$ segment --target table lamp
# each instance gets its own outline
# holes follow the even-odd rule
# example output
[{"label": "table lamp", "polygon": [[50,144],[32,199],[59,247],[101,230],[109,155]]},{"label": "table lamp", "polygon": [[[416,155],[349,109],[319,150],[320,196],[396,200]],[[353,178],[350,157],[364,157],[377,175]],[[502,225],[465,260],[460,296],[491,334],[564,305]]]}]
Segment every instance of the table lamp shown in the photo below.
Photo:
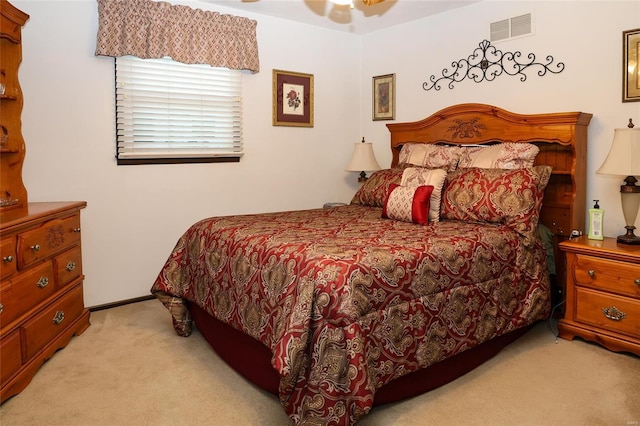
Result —
[{"label": "table lamp", "polygon": [[636,176],[640,176],[640,129],[635,129],[631,118],[627,128],[615,129],[613,141],[607,157],[596,173],[601,174],[619,176],[627,176],[624,180],[625,184],[620,187],[622,209],[626,225],[626,234],[617,237],[617,242],[623,244],[640,245],[640,238],[634,234],[635,222],[640,206],[640,186],[636,186],[637,180]]},{"label": "table lamp", "polygon": [[361,143],[355,143],[352,158],[345,170],[348,171],[360,171],[358,182],[363,183],[369,178],[365,175],[367,171],[375,171],[381,169],[375,157],[371,143],[367,143],[363,137]]}]

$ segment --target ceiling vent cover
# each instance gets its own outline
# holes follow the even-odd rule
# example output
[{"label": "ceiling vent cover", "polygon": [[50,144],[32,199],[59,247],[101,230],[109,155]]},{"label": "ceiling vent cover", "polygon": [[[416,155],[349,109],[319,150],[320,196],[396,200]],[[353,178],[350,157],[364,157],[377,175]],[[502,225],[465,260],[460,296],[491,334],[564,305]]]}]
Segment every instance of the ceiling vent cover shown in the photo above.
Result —
[{"label": "ceiling vent cover", "polygon": [[532,34],[532,16],[531,12],[526,14],[514,17],[491,23],[490,26],[490,41],[494,42],[527,35]]}]

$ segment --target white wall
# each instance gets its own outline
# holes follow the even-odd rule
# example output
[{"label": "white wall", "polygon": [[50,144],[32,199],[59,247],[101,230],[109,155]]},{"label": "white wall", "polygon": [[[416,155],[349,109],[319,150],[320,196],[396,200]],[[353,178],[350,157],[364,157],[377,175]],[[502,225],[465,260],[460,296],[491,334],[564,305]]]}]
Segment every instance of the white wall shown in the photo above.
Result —
[{"label": "white wall", "polygon": [[[322,207],[326,201],[348,201],[357,188],[357,177],[344,171],[352,150],[352,145],[361,136],[356,122],[360,109],[359,76],[359,40],[351,35],[268,17],[260,17],[257,28],[262,71],[244,76],[244,140],[246,154],[239,163],[174,165],[117,166],[115,159],[114,102],[114,79],[113,58],[94,56],[97,25],[97,1],[78,1],[11,1],[14,5],[31,16],[23,30],[24,44],[20,80],[24,95],[23,130],[27,151],[23,174],[30,201],[86,200],[89,204],[82,214],[85,305],[92,306],[146,295],[179,236],[193,222],[207,216]],[[315,126],[311,128],[272,127],[272,72],[273,68],[314,74],[315,102]],[[215,10],[205,2],[185,2],[194,7]],[[238,14],[218,7],[218,12]]]},{"label": "white wall", "polygon": [[[94,0],[57,1],[11,1],[31,16],[23,31],[24,45],[20,79],[24,94],[23,133],[28,147],[23,174],[30,201],[85,200],[89,203],[82,217],[86,306],[91,306],[146,295],[179,235],[192,223],[207,216],[321,207],[325,201],[348,201],[357,188],[356,177],[343,171],[355,143],[364,135],[374,146],[380,164],[390,164],[386,121],[371,121],[371,76],[392,73],[397,75],[397,122],[418,120],[443,107],[462,102],[484,102],[522,113],[582,110],[595,114],[590,126],[587,198],[599,198],[605,211],[605,235],[616,236],[624,227],[617,188],[621,181],[593,173],[607,154],[614,128],[624,126],[630,116],[640,124],[640,103],[621,103],[621,31],[640,27],[640,2],[588,1],[513,2],[488,1],[361,37],[268,17],[243,14],[202,2],[182,1],[192,6],[257,19],[261,72],[244,76],[245,157],[238,164],[115,166],[113,59],[94,56],[98,6]],[[536,15],[536,35],[497,45],[501,50],[535,54],[541,60],[548,54],[567,65],[562,74],[539,77],[531,71],[526,83],[505,75],[492,82],[460,82],[453,90],[423,91],[421,83],[456,60],[467,56],[488,33],[488,23],[531,11]],[[315,128],[275,127],[271,126],[272,74],[272,68],[315,74]]]},{"label": "white wall", "polygon": [[[620,204],[619,185],[623,183],[621,178],[596,175],[595,170],[601,165],[609,150],[615,128],[626,126],[630,116],[640,127],[640,102],[622,103],[622,31],[640,27],[640,1],[494,1],[488,0],[409,24],[363,36],[361,85],[363,93],[362,132],[375,142],[376,155],[382,164],[390,161],[387,130],[383,122],[371,122],[371,76],[396,72],[397,122],[420,120],[443,107],[465,102],[475,102],[491,104],[519,113],[538,113],[576,111],[592,113],[593,118],[589,127],[587,178],[587,200],[599,199],[605,214],[604,235],[615,236],[624,233],[624,220]],[[450,69],[452,62],[469,56],[482,40],[488,39],[489,23],[530,12],[535,16],[535,35],[493,44],[504,52],[520,51],[524,60],[529,53],[535,53],[538,62],[543,62],[548,54],[554,57],[554,63],[565,62],[564,72],[538,77],[536,68],[527,71],[527,80],[522,82],[516,77],[503,75],[490,82],[476,83],[468,79],[456,84],[450,90],[445,84],[440,91],[422,89],[422,85],[431,75],[442,76],[442,69]],[[634,225],[640,229],[640,214]]]}]

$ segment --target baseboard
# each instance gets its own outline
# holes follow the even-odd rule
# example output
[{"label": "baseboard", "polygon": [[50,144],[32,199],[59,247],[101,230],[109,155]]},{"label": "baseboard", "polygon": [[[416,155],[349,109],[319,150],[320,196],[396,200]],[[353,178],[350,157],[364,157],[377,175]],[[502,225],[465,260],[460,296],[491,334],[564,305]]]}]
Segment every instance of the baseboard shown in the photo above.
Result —
[{"label": "baseboard", "polygon": [[143,296],[135,298],[123,300],[105,304],[93,306],[94,307],[88,307],[88,310],[92,312],[107,309],[109,309],[121,306],[144,301],[151,300],[157,297],[153,295],[149,295],[147,296]]}]

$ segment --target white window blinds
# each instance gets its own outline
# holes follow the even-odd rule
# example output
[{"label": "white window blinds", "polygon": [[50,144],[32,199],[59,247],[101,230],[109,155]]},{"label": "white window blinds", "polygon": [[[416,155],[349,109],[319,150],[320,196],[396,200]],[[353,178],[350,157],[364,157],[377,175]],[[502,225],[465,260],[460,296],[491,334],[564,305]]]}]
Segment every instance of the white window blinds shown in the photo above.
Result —
[{"label": "white window blinds", "polygon": [[241,71],[222,68],[215,68],[208,65],[188,65],[168,59],[142,59],[132,56],[116,57],[116,100],[117,154],[118,164],[163,163],[202,161],[237,161],[242,156],[241,85]]}]

